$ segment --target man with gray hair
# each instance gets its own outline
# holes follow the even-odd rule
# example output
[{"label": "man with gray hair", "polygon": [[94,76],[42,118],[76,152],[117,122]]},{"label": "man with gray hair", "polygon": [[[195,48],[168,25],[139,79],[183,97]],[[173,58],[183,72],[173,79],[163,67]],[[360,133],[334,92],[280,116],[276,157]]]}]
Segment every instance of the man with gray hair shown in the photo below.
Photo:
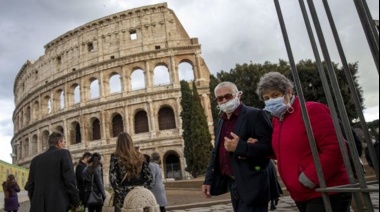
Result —
[{"label": "man with gray hair", "polygon": [[[212,196],[220,195],[229,191],[231,195],[232,204],[235,212],[267,212],[270,199],[269,172],[269,156],[273,154],[271,144],[272,127],[268,117],[264,111],[256,108],[245,106],[240,100],[242,93],[233,82],[222,82],[216,86],[215,92],[217,107],[223,114],[218,123],[215,136],[215,143],[206,175],[202,191],[208,199]],[[251,138],[258,139],[255,143],[247,142]]]},{"label": "man with gray hair", "polygon": [[28,192],[28,194],[30,201],[30,212],[47,212],[51,211],[60,212],[66,212],[71,208],[76,209],[79,205],[79,193],[76,187],[76,183],[71,155],[69,151],[65,149],[65,140],[63,134],[59,132],[54,132],[50,134],[48,142],[50,147],[43,153],[32,159],[29,174],[28,181],[25,187]]}]

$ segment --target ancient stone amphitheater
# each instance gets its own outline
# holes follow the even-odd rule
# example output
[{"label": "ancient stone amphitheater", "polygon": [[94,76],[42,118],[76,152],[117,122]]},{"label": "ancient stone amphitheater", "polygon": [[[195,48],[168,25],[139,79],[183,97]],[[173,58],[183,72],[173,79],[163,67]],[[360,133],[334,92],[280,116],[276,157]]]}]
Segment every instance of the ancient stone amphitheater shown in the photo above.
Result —
[{"label": "ancient stone amphitheater", "polygon": [[209,96],[209,71],[201,55],[201,48],[197,38],[190,38],[173,11],[164,3],[128,10],[98,19],[69,31],[45,45],[45,53],[35,61],[27,61],[18,73],[14,83],[15,109],[13,116],[14,128],[14,136],[11,142],[13,149],[13,163],[27,168],[32,158],[46,149],[48,135],[53,131],[60,131],[65,134],[67,142],[66,146],[71,152],[75,163],[85,151],[96,151],[103,155],[105,182],[108,183],[108,167],[110,155],[115,149],[116,136],[123,131],[130,133],[142,152],[149,154],[156,152],[160,154],[165,177],[170,178],[182,179],[189,175],[184,171],[185,164],[180,113],[182,109],[180,103],[181,97],[180,80],[195,80],[212,133],[212,120]]}]

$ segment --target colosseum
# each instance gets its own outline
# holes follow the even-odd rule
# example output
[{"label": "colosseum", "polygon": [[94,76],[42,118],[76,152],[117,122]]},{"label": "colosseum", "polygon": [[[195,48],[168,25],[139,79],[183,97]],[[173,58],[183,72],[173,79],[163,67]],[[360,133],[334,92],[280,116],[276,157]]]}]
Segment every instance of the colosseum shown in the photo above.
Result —
[{"label": "colosseum", "polygon": [[95,20],[65,33],[44,46],[46,52],[35,61],[26,61],[17,75],[14,83],[15,109],[13,116],[14,136],[11,142],[13,150],[12,156],[14,164],[28,168],[32,158],[46,149],[48,135],[53,131],[60,131],[64,133],[67,141],[66,145],[72,154],[74,162],[78,161],[83,152],[88,151],[92,152],[97,151],[103,155],[105,182],[108,183],[108,167],[110,155],[115,150],[116,136],[123,131],[130,133],[135,143],[143,153],[150,154],[156,151],[161,156],[164,175],[167,178],[183,179],[190,176],[185,171],[186,164],[184,156],[180,113],[182,109],[180,103],[181,97],[180,80],[195,81],[208,121],[210,132],[213,132],[209,93],[209,83],[210,73],[201,55],[201,46],[196,38],[190,38],[173,11],[165,3],[128,10]]}]

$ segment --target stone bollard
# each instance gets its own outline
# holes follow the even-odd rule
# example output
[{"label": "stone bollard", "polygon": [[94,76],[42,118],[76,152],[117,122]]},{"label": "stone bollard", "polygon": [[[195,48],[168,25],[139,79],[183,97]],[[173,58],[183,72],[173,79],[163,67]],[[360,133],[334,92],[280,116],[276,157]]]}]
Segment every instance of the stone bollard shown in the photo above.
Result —
[{"label": "stone bollard", "polygon": [[152,192],[149,190],[143,187],[136,187],[128,193],[124,200],[123,209],[122,207],[122,212],[160,212],[160,209],[154,196]]},{"label": "stone bollard", "polygon": [[109,192],[105,191],[106,195],[106,198],[103,205],[102,212],[114,212],[113,199],[112,199],[111,201],[111,196],[113,197]]}]

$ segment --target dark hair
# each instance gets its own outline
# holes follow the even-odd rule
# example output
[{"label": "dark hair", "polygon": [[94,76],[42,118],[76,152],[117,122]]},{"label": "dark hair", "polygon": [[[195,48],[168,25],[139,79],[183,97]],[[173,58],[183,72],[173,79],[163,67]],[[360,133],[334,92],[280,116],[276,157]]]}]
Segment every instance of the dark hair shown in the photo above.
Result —
[{"label": "dark hair", "polygon": [[57,145],[59,141],[63,141],[64,139],[64,135],[60,132],[55,131],[53,132],[49,135],[49,139],[48,140],[49,146],[55,146]]},{"label": "dark hair", "polygon": [[144,154],[145,161],[146,163],[150,163],[150,156],[146,154]]},{"label": "dark hair", "polygon": [[9,174],[11,175],[8,175],[7,180],[2,184],[5,197],[6,198],[8,198],[11,192],[12,186],[14,186],[16,183],[15,176],[13,174]]},{"label": "dark hair", "polygon": [[151,161],[158,164],[161,164],[161,161],[159,153],[155,152],[153,153],[152,153],[151,157]]},{"label": "dark hair", "polygon": [[89,152],[86,152],[82,155],[81,160],[82,160],[86,158],[92,157],[90,156],[93,155]]},{"label": "dark hair", "polygon": [[89,167],[88,168],[90,173],[93,173],[95,169],[96,167],[97,169],[97,167],[102,165],[100,161],[101,159],[101,155],[98,153],[96,152],[92,154],[88,161],[88,163],[90,163]]}]

